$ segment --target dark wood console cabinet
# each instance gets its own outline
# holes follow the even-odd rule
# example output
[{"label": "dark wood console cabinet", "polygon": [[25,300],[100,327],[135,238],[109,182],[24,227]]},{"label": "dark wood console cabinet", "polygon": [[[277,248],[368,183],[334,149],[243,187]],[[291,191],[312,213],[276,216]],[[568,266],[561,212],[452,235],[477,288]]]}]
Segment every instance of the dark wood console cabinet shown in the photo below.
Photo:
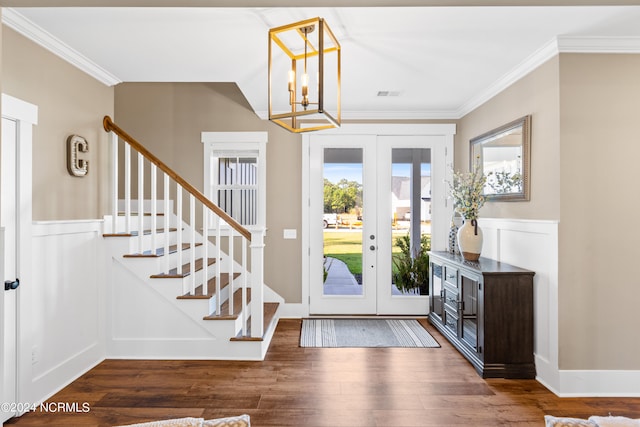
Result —
[{"label": "dark wood console cabinet", "polygon": [[430,309],[429,320],[471,363],[483,378],[535,378],[535,368],[533,350],[533,280],[534,272],[482,257],[476,262],[465,261],[462,257],[443,252],[430,252]]}]

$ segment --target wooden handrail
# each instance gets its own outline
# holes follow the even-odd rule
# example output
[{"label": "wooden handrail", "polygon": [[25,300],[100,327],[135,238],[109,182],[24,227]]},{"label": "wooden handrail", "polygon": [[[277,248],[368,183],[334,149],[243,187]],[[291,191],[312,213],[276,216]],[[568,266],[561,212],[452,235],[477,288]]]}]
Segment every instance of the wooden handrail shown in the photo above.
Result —
[{"label": "wooden handrail", "polygon": [[249,241],[251,241],[251,233],[239,223],[211,201],[182,177],[149,151],[145,147],[114,123],[109,116],[105,116],[103,120],[103,126],[106,132],[113,132],[116,134],[147,159],[179,184],[183,188],[220,217],[235,230]]}]

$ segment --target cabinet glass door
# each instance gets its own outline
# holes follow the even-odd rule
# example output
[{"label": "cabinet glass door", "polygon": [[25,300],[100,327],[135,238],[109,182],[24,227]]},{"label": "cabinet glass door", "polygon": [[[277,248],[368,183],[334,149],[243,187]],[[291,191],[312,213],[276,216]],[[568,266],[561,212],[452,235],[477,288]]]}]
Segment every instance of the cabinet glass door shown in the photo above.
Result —
[{"label": "cabinet glass door", "polygon": [[430,312],[441,320],[443,315],[443,305],[442,296],[443,292],[442,281],[442,273],[443,269],[441,265],[435,263],[431,263],[431,292],[433,296],[431,300]]},{"label": "cabinet glass door", "polygon": [[478,281],[465,276],[461,274],[461,295],[460,295],[462,323],[461,332],[461,340],[472,348],[477,351],[478,347]]}]

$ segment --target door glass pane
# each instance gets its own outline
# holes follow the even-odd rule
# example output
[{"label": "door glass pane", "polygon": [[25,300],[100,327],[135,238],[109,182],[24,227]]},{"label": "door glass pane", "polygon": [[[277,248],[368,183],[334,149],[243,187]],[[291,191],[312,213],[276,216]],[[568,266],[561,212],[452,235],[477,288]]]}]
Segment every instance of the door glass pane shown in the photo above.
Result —
[{"label": "door glass pane", "polygon": [[462,306],[462,315],[463,321],[461,335],[464,342],[465,342],[475,350],[477,350],[478,322],[478,305],[477,301],[478,295],[478,282],[462,275],[461,280],[462,288],[461,292]]},{"label": "door glass pane", "polygon": [[323,174],[324,182],[323,240],[324,248],[323,295],[363,295],[362,275],[363,255],[362,223],[363,219],[362,205],[363,189],[363,150],[359,148],[324,148]]},{"label": "door glass pane", "polygon": [[392,254],[392,273],[389,279],[391,295],[415,296],[428,295],[429,272],[428,267],[429,261],[426,251],[430,250],[431,230],[431,150],[424,148],[393,148],[392,153],[391,200]]}]

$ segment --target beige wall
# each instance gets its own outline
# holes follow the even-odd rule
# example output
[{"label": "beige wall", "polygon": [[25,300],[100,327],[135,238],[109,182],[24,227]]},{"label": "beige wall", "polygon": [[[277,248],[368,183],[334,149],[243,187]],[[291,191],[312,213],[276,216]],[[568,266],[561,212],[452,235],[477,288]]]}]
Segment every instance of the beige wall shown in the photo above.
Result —
[{"label": "beige wall", "polygon": [[[33,139],[33,220],[68,220],[101,218],[109,209],[108,167],[109,161],[107,135],[102,128],[102,117],[113,112],[113,88],[106,86],[12,30],[2,26],[2,86],[3,92],[38,106],[39,124],[34,128]],[[73,134],[82,135],[89,142],[89,152],[82,157],[89,160],[89,174],[82,178],[73,177],[66,170],[66,139]]]},{"label": "beige wall", "polygon": [[[626,225],[640,205],[635,186],[640,148],[635,124],[640,105],[640,55],[560,54],[457,122],[455,169],[468,169],[469,139],[526,114],[532,114],[531,201],[489,203],[480,211],[483,217],[560,220],[559,255],[559,369],[640,369],[640,336],[636,332],[635,312],[640,288],[640,280],[627,274],[638,253],[632,245],[640,239],[640,232]],[[2,30],[2,91],[39,106],[40,123],[34,130],[34,220],[99,218],[108,210],[108,143],[100,121],[106,114],[202,190],[203,148],[199,138],[202,131],[268,131],[267,249],[264,281],[291,303],[301,303],[301,240],[283,240],[282,229],[296,228],[301,236],[300,138],[256,117],[235,84],[179,83],[126,83],[113,89],[105,86],[6,27]],[[66,171],[66,137],[77,132],[90,142],[90,172],[87,178],[72,178]]]},{"label": "beige wall", "polygon": [[257,117],[235,84],[227,83],[124,83],[115,88],[115,122],[197,188],[203,192],[203,145],[201,141],[201,131],[268,131],[267,156],[267,228],[265,266],[265,283],[291,303],[301,303],[301,246],[300,237],[296,240],[283,240],[283,229],[296,229],[301,237],[301,138]]},{"label": "beige wall", "polygon": [[531,173],[531,186],[530,201],[522,202],[487,202],[480,212],[480,216],[496,218],[545,219],[560,219],[560,208],[559,167],[560,163],[559,96],[558,57],[555,57],[466,116],[459,121],[455,138],[455,170],[468,170],[469,166],[470,139],[528,114],[532,114]]},{"label": "beige wall", "polygon": [[637,78],[640,73],[640,55],[561,54],[546,63],[459,121],[456,139],[456,168],[469,169],[469,139],[526,114],[532,114],[531,198],[529,202],[487,203],[480,213],[485,217],[559,220],[559,368],[569,370],[640,370],[640,336],[637,332],[635,316],[640,289],[640,280],[628,274],[638,254],[633,245],[640,240],[640,231],[627,227],[629,215],[640,208],[640,198],[634,186],[640,149],[635,122],[640,106],[640,88]]},{"label": "beige wall", "polygon": [[560,325],[560,367],[575,369],[640,369],[640,335],[637,329],[637,313],[640,296],[640,280],[633,272],[640,253],[636,246],[640,239],[640,230],[630,225],[635,212],[640,211],[640,192],[637,187],[640,147],[637,126],[640,109],[640,55],[604,54],[562,54],[560,62],[560,111],[561,133],[560,157],[561,221],[559,241]]}]

